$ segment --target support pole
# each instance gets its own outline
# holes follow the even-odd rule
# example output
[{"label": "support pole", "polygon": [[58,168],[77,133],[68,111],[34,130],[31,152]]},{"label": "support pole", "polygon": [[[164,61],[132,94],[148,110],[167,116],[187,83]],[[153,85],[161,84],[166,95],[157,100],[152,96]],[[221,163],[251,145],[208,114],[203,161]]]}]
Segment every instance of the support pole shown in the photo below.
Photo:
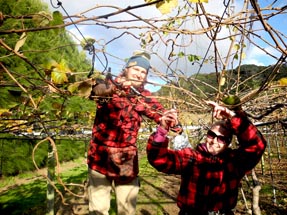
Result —
[{"label": "support pole", "polygon": [[47,183],[47,197],[46,195],[47,201],[47,211],[46,215],[54,215],[55,194],[55,190],[51,183],[52,182],[54,182],[55,176],[55,154],[52,145],[49,140],[48,145],[48,154],[47,173],[47,178],[48,176]]}]

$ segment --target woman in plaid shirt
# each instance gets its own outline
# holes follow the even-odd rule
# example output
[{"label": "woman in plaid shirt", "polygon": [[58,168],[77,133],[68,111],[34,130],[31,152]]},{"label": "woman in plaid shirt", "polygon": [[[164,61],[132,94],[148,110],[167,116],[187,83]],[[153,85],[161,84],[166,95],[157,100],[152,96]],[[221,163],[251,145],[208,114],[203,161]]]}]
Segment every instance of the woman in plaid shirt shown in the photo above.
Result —
[{"label": "woman in plaid shirt", "polygon": [[[150,136],[147,147],[148,159],[151,165],[159,171],[170,174],[176,174],[181,175],[181,184],[177,199],[177,204],[180,209],[179,215],[228,215],[233,214],[232,209],[236,207],[239,186],[240,182],[244,175],[254,168],[261,158],[266,146],[266,142],[264,138],[257,128],[252,124],[243,111],[236,113],[214,102],[206,102],[213,107],[214,118],[221,119],[213,124],[207,134],[205,143],[200,144],[194,149],[188,148],[176,151],[168,148],[168,139],[166,136],[168,132],[170,122],[175,122],[178,118],[171,112],[161,118],[161,124],[155,133]],[[236,149],[232,149],[228,147],[232,140],[234,134],[237,138],[240,146]]]},{"label": "woman in plaid shirt", "polygon": [[156,99],[152,98],[149,91],[144,89],[144,86],[150,66],[149,60],[143,55],[135,55],[129,59],[123,71],[115,81],[110,80],[111,83],[97,83],[93,88],[90,98],[96,100],[97,108],[96,115],[92,131],[92,137],[88,152],[88,179],[89,215],[107,215],[110,208],[111,190],[113,189],[116,195],[117,211],[117,215],[134,215],[136,210],[136,202],[139,189],[138,172],[139,172],[138,159],[138,155],[136,143],[139,128],[142,121],[142,116],[145,116],[159,123],[159,119],[164,111],[163,107]]}]

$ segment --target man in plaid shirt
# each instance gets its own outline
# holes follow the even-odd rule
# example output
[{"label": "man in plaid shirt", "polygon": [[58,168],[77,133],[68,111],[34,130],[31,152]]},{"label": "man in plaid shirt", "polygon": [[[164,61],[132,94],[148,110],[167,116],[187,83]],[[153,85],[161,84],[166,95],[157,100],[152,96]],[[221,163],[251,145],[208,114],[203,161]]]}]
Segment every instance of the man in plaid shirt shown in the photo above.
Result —
[{"label": "man in plaid shirt", "polygon": [[[259,161],[266,147],[266,142],[264,138],[257,128],[251,123],[243,111],[236,113],[214,102],[206,102],[213,107],[214,118],[221,119],[213,124],[207,134],[205,143],[200,144],[194,149],[188,148],[180,150],[172,150],[168,148],[168,139],[166,136],[168,132],[170,122],[175,122],[177,119],[173,112],[161,118],[161,124],[155,133],[151,135],[148,141],[147,149],[148,159],[151,165],[159,171],[170,174],[176,174],[181,175],[181,183],[179,193],[177,199],[177,204],[180,209],[179,215],[228,215],[233,214],[232,209],[236,207],[239,186],[240,182],[244,175],[254,168]],[[240,146],[236,150],[228,147],[232,140],[232,135],[236,135]]]},{"label": "man in plaid shirt", "polygon": [[110,207],[111,192],[112,188],[116,194],[117,212],[118,215],[135,215],[137,195],[139,190],[138,172],[139,174],[138,157],[138,153],[136,143],[138,133],[143,115],[158,123],[164,111],[163,106],[155,99],[151,97],[151,93],[143,88],[150,68],[149,58],[146,58],[147,54],[132,56],[128,61],[122,73],[117,77],[115,81],[110,80],[111,83],[97,83],[93,88],[90,98],[96,100],[97,108],[96,115],[92,131],[92,137],[89,148],[87,161],[89,169],[88,191],[89,201],[89,215],[107,215]]}]

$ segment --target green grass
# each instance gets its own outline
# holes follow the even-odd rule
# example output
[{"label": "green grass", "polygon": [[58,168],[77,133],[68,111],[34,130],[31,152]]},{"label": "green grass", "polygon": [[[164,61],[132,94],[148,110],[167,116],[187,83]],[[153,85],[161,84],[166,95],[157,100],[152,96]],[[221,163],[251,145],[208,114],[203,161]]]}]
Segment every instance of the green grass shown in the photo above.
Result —
[{"label": "green grass", "polygon": [[[0,180],[0,189],[8,186],[8,190],[0,192],[0,214],[6,215],[32,215],[41,215],[45,214],[46,206],[46,200],[47,182],[45,178],[39,177],[39,173],[35,172],[26,172],[13,177],[6,177]],[[80,158],[73,161],[79,165],[71,169],[61,172],[60,177],[62,181],[66,184],[72,183],[75,184],[82,184],[87,178],[87,166],[83,162],[84,158]],[[145,156],[140,160],[140,169],[145,175],[155,171],[148,163]],[[116,215],[116,209],[115,197],[113,196],[111,202],[110,215]],[[62,193],[65,191],[63,186],[56,182],[56,186]],[[18,184],[14,184],[19,181],[24,182],[28,180],[31,180],[31,182],[17,185]],[[76,192],[76,188],[74,187],[66,186],[70,189]],[[40,179],[33,180],[36,176]],[[157,180],[157,184],[160,182]]]},{"label": "green grass", "polygon": [[[45,214],[46,206],[46,200],[47,182],[44,178],[33,180],[29,183],[17,185],[15,182],[20,180],[31,179],[39,174],[30,172],[31,173],[27,173],[21,174],[16,177],[10,177],[0,180],[0,187],[2,188],[6,186],[9,186],[7,190],[0,193],[0,214],[7,215],[41,215]],[[80,183],[82,184],[85,179],[86,181],[87,171],[87,167],[83,164],[79,164],[78,166],[62,173],[61,174],[61,178],[64,183]],[[64,191],[63,185],[56,183],[56,187],[62,192]],[[78,163],[83,162],[83,158],[73,161]]]},{"label": "green grass", "polygon": [[286,191],[276,188],[273,187],[272,184],[263,184],[262,187],[260,191],[261,196],[264,196],[270,200],[271,203],[274,199],[274,192],[276,198],[277,204],[282,205],[286,205],[287,199]]},{"label": "green grass", "polygon": [[[19,175],[16,177],[10,177],[0,180],[0,188],[7,187],[8,185],[8,190],[0,192],[0,215],[44,215],[47,207],[46,199],[47,181],[42,177],[37,177],[41,179],[35,179],[39,174],[35,172],[28,172]],[[141,156],[139,164],[140,168],[141,187],[139,195],[141,199],[139,203],[139,208],[144,207],[148,204],[157,215],[162,215],[163,207],[159,201],[162,196],[161,191],[157,188],[160,188],[163,182],[162,178],[154,168],[150,166],[145,156]],[[66,184],[70,183],[83,185],[83,183],[87,178],[87,167],[83,162],[83,158],[72,161],[78,164],[74,167],[68,170],[61,172],[60,177],[62,181]],[[112,194],[111,207],[109,213],[111,215],[116,215],[116,203],[115,196]],[[55,192],[55,212],[57,212],[58,203],[60,202],[59,195]],[[60,184],[56,182],[56,186],[63,195],[65,195],[65,188]],[[74,186],[65,186],[68,188],[74,193],[79,193],[80,189]],[[15,182],[20,181],[31,180],[29,183],[16,185]]]},{"label": "green grass", "polygon": [[13,187],[6,191],[1,193],[0,200],[0,208],[1,214],[14,215],[23,214],[33,214],[35,215],[43,213],[43,208],[45,208],[45,204],[44,204],[46,196],[46,185],[45,181],[41,180],[37,180],[32,183],[27,184]]}]

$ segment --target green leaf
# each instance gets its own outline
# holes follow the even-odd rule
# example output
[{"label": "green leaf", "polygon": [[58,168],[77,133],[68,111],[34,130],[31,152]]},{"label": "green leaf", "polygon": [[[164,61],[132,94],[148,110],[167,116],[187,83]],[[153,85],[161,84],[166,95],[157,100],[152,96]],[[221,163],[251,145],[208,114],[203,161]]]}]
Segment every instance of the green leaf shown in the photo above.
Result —
[{"label": "green leaf", "polygon": [[84,50],[88,50],[89,51],[90,50],[89,47],[94,44],[96,40],[93,38],[86,38],[86,39],[81,41],[81,45]]},{"label": "green leaf", "polygon": [[227,105],[229,105],[229,109],[233,110],[237,111],[235,110],[239,110],[241,109],[241,105],[238,105],[241,103],[241,99],[236,95],[227,95],[229,96],[225,96],[222,100],[223,103]]},{"label": "green leaf", "polygon": [[236,53],[234,57],[234,59],[238,60],[238,54]]},{"label": "green leaf", "polygon": [[[53,14],[53,19],[50,23],[51,26],[55,26],[64,24],[63,18],[62,14],[58,11],[54,11]],[[58,29],[53,29],[56,34],[58,34],[63,31],[64,31],[64,28],[56,28]]]},{"label": "green leaf", "polygon": [[201,57],[196,55],[190,54],[188,56],[188,60],[191,62],[198,61],[202,58]]},{"label": "green leaf", "polygon": [[181,58],[185,56],[184,52],[179,52],[178,55],[179,58]]},{"label": "green leaf", "polygon": [[54,11],[53,14],[53,19],[52,24],[55,25],[59,25],[64,24],[63,18],[62,14],[58,11]]}]

